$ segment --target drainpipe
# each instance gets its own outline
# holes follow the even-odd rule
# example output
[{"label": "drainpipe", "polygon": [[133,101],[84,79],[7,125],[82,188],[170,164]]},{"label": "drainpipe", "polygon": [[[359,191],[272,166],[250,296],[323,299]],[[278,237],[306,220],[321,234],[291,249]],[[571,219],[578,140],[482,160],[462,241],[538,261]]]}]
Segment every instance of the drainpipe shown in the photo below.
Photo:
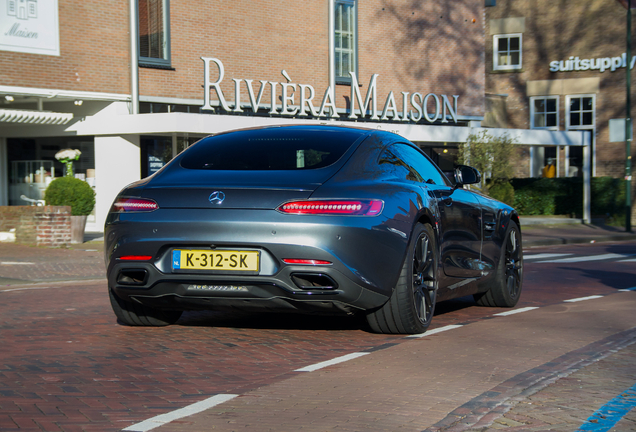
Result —
[{"label": "drainpipe", "polygon": [[335,5],[334,0],[328,0],[328,5],[329,9],[328,14],[328,26],[329,32],[328,36],[329,52],[329,87],[332,92],[334,102],[335,100],[335,33]]},{"label": "drainpipe", "polygon": [[137,0],[129,0],[130,16],[130,51],[131,85],[131,105],[130,114],[139,114],[139,85],[138,62],[138,23]]}]

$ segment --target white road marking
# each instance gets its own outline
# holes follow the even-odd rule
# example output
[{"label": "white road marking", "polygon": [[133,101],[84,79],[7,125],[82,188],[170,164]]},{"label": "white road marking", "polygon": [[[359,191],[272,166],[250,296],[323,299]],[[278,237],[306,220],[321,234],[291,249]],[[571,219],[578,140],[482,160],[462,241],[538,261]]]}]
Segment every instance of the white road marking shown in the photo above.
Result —
[{"label": "white road marking", "polygon": [[495,314],[492,316],[507,316],[525,312],[537,309],[540,307],[524,307],[526,308],[522,308],[508,311],[500,313]]},{"label": "white road marking", "polygon": [[12,262],[8,261],[6,262],[0,262],[0,265],[33,265],[36,263],[28,262]]},{"label": "white road marking", "polygon": [[545,254],[525,255],[524,253],[524,260],[531,259],[541,259],[556,258],[570,256],[574,254],[567,254],[547,253],[543,253]]},{"label": "white road marking", "polygon": [[568,300],[564,300],[564,302],[577,302],[589,300],[594,299],[602,298],[604,296],[598,295],[592,295],[592,296],[577,298]]},{"label": "white road marking", "polygon": [[448,325],[442,327],[431,330],[426,331],[425,333],[417,334],[406,336],[408,338],[420,338],[432,335],[438,333],[458,328],[463,327],[463,325]]},{"label": "white road marking", "polygon": [[44,287],[28,287],[22,288],[8,289],[4,289],[0,290],[0,292],[20,291],[27,290],[38,290],[49,289],[60,288],[64,288],[63,286],[55,287],[51,287],[48,286]]},{"label": "white road marking", "polygon": [[367,352],[358,352],[349,354],[326,361],[322,362],[295,370],[295,372],[310,372],[326,367],[337,364],[360,357],[371,353]]},{"label": "white road marking", "polygon": [[612,253],[606,254],[590,256],[575,257],[558,259],[553,260],[539,261],[536,263],[570,263],[581,262],[594,261],[614,259],[621,258],[625,258],[632,255],[619,254]]},{"label": "white road marking", "polygon": [[630,258],[632,259],[621,260],[618,262],[636,262],[636,258]]},{"label": "white road marking", "polygon": [[135,424],[123,429],[123,431],[134,432],[144,432],[163,425],[172,421],[198,413],[215,406],[228,401],[238,396],[233,394],[219,394],[199,402],[192,404],[180,409],[164,414],[156,416],[139,423]]}]

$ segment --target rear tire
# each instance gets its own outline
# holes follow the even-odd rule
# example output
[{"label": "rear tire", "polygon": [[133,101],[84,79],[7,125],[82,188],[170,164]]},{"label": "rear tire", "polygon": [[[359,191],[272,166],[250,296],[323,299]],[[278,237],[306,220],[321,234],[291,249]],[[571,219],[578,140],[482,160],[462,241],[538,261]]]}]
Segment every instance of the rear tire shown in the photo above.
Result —
[{"label": "rear tire", "polygon": [[520,229],[516,223],[511,220],[507,229],[495,278],[492,286],[487,292],[474,295],[475,300],[479,305],[493,307],[514,307],[517,303],[520,297],[523,279],[523,254]]},{"label": "rear tire", "polygon": [[134,326],[165,326],[173,324],[181,317],[183,311],[170,311],[151,308],[138,303],[129,302],[121,299],[114,293],[112,289],[109,289],[109,295],[112,308],[119,321],[127,325]]},{"label": "rear tire", "polygon": [[438,283],[438,255],[433,231],[431,225],[418,223],[415,227],[409,244],[408,251],[398,282],[390,298],[384,306],[367,314],[367,321],[372,330],[377,333],[392,334],[415,334],[424,333],[429,326],[434,313]]}]

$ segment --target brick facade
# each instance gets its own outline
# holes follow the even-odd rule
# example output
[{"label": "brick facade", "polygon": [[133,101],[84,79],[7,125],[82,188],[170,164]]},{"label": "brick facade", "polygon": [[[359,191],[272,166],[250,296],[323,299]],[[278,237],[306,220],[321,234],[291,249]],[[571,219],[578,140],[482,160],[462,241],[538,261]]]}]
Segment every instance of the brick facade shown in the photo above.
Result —
[{"label": "brick facade", "polygon": [[[280,70],[286,70],[294,83],[310,84],[317,90],[315,105],[319,103],[328,84],[328,0],[312,0],[301,2],[260,1],[238,0],[189,1],[170,2],[171,62],[172,70],[143,67],[139,70],[141,96],[193,99],[203,99],[203,63],[199,57],[215,57],[223,62],[226,70],[222,88],[227,100],[234,101],[233,78],[254,79],[255,89],[259,86],[258,80],[285,82]],[[449,3],[388,0],[364,0],[358,6],[358,48],[359,80],[365,93],[371,74],[378,73],[378,107],[380,111],[389,91],[393,91],[400,107],[401,91],[459,95],[460,115],[479,116],[484,115],[484,43],[483,0],[459,0]],[[130,90],[129,54],[128,0],[96,1],[59,0],[60,34],[61,53],[60,57],[3,52],[3,66],[0,76],[3,85],[128,94]],[[350,86],[338,85],[336,105],[345,107],[350,94]],[[249,101],[243,82],[242,101]],[[270,101],[267,88],[262,101]]]},{"label": "brick facade", "polygon": [[[508,95],[505,99],[508,128],[530,128],[530,98],[527,94],[528,81],[566,80],[586,78],[599,79],[599,87],[596,97],[595,142],[596,146],[596,176],[623,177],[626,157],[624,143],[609,143],[609,119],[625,118],[626,69],[622,68],[602,72],[598,70],[555,72],[550,72],[550,62],[570,59],[571,55],[583,59],[592,59],[618,57],[625,52],[626,11],[618,1],[608,1],[570,2],[564,7],[563,3],[546,0],[498,0],[495,7],[486,8],[486,87],[488,93]],[[493,71],[493,40],[490,27],[494,20],[503,18],[525,18],[525,29],[523,33],[523,68],[517,72]],[[559,130],[566,130],[566,94],[560,94],[559,99]],[[632,101],[636,102],[636,85],[632,85]],[[636,17],[631,25],[636,29]],[[635,46],[636,36],[631,43]]]},{"label": "brick facade", "polygon": [[[598,59],[619,57],[626,52],[626,9],[617,1],[556,2],[548,0],[498,0],[495,7],[486,8],[486,88],[488,93],[493,95],[505,95],[505,116],[508,128],[531,128],[529,82],[544,81],[593,79],[598,81],[598,88],[595,92],[595,172],[597,176],[624,177],[626,153],[624,142],[609,142],[609,119],[626,118],[625,104],[626,98],[626,67],[619,67],[614,70],[588,70],[550,71],[550,62],[574,59]],[[516,71],[493,71],[493,34],[497,33],[490,27],[500,23],[500,19],[520,19],[526,20],[523,32],[523,69]],[[585,89],[579,92],[572,91],[559,94],[558,119],[558,130],[567,130],[566,115],[567,95],[589,94]],[[529,160],[523,161],[523,156],[517,173],[527,177]],[[636,86],[632,77],[631,104],[636,104]],[[636,14],[632,13],[632,28],[636,28]],[[632,196],[636,198],[636,186],[632,180]],[[565,151],[561,149],[559,155],[561,160],[565,160]],[[632,47],[636,47],[636,31],[632,38]],[[636,146],[632,145],[631,156],[636,156]],[[632,216],[636,222],[636,209]],[[562,165],[560,175],[565,175]]]},{"label": "brick facade", "polygon": [[55,247],[66,245],[71,243],[71,208],[67,206],[2,206],[0,209],[0,231],[9,231],[15,228],[15,233],[16,243],[29,245]]}]

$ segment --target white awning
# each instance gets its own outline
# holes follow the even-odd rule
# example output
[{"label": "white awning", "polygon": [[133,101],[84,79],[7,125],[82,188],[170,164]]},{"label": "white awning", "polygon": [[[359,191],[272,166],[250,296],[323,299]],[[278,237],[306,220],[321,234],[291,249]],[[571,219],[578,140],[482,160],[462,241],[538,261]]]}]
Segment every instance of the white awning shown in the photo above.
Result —
[{"label": "white awning", "polygon": [[59,125],[68,123],[73,117],[73,113],[61,113],[40,111],[18,110],[0,109],[0,122],[5,123],[36,124]]}]

